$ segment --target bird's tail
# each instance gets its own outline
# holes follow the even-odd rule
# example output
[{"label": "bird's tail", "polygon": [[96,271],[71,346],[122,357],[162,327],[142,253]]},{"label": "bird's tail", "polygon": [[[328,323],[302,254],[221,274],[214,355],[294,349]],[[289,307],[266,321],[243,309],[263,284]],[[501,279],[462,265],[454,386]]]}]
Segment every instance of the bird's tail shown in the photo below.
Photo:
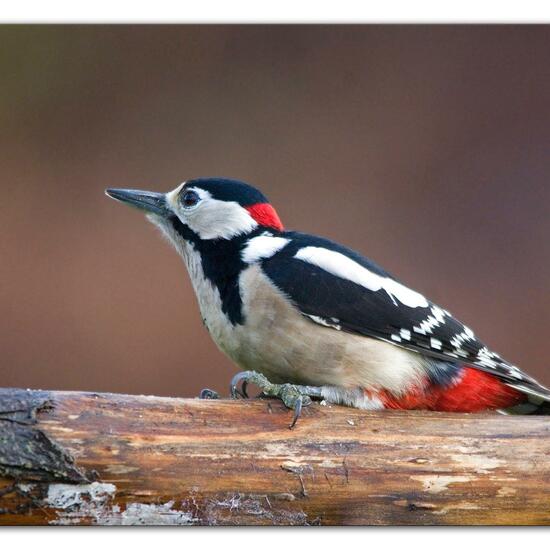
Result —
[{"label": "bird's tail", "polygon": [[520,384],[516,385],[508,384],[515,389],[518,390],[526,396],[526,401],[506,409],[499,411],[504,414],[519,415],[550,415],[550,390],[535,382],[536,385],[528,385]]},{"label": "bird's tail", "polygon": [[544,402],[537,406],[536,407],[532,412],[526,413],[528,414],[545,415],[550,415],[550,402],[548,401],[544,401]]}]

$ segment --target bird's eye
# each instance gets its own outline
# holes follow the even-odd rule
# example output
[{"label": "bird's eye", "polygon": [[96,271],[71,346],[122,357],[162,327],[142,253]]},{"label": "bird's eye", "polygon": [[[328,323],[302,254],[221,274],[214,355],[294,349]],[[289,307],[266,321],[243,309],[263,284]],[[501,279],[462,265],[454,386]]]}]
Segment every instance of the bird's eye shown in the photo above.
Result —
[{"label": "bird's eye", "polygon": [[184,207],[190,207],[194,206],[199,202],[200,198],[197,192],[196,192],[192,190],[187,190],[183,195],[181,201]]}]

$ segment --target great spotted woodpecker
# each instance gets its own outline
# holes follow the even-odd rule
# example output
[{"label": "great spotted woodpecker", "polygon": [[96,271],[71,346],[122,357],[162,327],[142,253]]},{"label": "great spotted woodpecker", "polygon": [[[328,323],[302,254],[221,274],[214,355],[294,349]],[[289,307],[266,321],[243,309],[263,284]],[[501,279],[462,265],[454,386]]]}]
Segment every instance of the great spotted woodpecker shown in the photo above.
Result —
[{"label": "great spotted woodpecker", "polygon": [[233,378],[231,389],[233,396],[247,393],[238,383],[254,382],[268,395],[280,397],[287,406],[295,410],[293,426],[302,408],[314,398],[364,409],[425,409],[439,411],[473,412],[489,409],[518,414],[550,413],[550,390],[488,349],[470,330],[445,310],[395,279],[378,265],[354,251],[324,238],[285,230],[276,212],[262,193],[246,183],[217,177],[189,180],[167,194],[123,189],[107,189],[108,196],[148,212],[147,217],[161,230],[183,258],[189,273],[205,324],[217,346],[245,371]]}]

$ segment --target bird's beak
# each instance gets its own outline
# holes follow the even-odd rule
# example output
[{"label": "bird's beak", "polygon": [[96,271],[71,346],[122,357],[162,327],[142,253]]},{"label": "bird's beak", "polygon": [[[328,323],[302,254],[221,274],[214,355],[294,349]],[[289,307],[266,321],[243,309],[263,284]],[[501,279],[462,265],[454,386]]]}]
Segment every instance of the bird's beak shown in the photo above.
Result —
[{"label": "bird's beak", "polygon": [[170,212],[166,203],[165,194],[138,190],[110,188],[105,191],[106,195],[114,199],[128,204],[139,209],[162,216],[167,216]]}]

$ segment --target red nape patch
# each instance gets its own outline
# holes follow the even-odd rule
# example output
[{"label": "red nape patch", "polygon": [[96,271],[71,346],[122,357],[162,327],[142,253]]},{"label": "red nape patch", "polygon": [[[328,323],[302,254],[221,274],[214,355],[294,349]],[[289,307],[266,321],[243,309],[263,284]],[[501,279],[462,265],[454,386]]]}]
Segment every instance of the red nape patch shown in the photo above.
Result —
[{"label": "red nape patch", "polygon": [[284,230],[283,224],[275,210],[269,203],[259,203],[245,207],[252,217],[260,226],[271,227],[280,231]]},{"label": "red nape patch", "polygon": [[377,396],[387,409],[420,410],[429,410],[451,412],[477,412],[485,410],[504,409],[526,401],[525,395],[501,382],[497,377],[470,367],[465,367],[462,372],[462,376],[455,384],[445,387],[429,385],[413,388],[403,396],[397,397],[387,392],[380,392]]}]

